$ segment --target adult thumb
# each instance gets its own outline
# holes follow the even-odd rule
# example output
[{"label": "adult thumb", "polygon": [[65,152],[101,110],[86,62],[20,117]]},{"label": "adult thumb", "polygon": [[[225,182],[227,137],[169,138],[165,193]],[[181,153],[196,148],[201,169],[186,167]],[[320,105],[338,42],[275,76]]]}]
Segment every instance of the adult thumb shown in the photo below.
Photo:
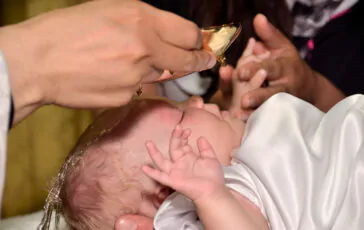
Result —
[{"label": "adult thumb", "polygon": [[118,218],[118,219],[115,224],[115,230],[153,230],[153,219],[146,217],[138,215],[129,215]]},{"label": "adult thumb", "polygon": [[256,15],[253,22],[255,31],[264,44],[268,49],[277,49],[284,48],[291,45],[290,41],[275,27],[270,23],[264,15],[260,14]]}]

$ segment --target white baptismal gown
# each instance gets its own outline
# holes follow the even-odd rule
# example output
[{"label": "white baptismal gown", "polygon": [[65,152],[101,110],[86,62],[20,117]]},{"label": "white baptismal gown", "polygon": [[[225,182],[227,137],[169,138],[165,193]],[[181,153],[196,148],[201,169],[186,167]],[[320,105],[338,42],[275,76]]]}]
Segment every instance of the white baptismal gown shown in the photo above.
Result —
[{"label": "white baptismal gown", "polygon": [[[364,229],[364,95],[356,95],[346,98],[325,114],[306,102],[284,93],[280,93],[272,97],[265,103],[252,115],[247,124],[241,147],[234,153],[231,167],[224,168],[226,185],[242,194],[258,206],[268,221],[271,229],[283,230],[288,229],[312,230],[316,229],[323,230],[329,229],[336,230],[359,230]],[[187,198],[175,192],[163,203],[154,220],[155,230],[192,230],[203,229],[202,224],[198,221],[193,203]]]}]

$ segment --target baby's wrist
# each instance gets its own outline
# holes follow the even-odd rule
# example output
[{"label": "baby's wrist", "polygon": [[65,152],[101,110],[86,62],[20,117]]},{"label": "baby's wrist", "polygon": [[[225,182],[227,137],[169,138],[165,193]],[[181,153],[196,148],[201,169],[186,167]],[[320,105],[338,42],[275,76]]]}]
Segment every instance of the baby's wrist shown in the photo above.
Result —
[{"label": "baby's wrist", "polygon": [[232,196],[229,190],[225,185],[222,185],[217,187],[210,192],[205,195],[200,196],[198,199],[194,200],[194,204],[196,205],[197,209],[205,208],[207,207],[211,207],[216,202],[218,202]]}]

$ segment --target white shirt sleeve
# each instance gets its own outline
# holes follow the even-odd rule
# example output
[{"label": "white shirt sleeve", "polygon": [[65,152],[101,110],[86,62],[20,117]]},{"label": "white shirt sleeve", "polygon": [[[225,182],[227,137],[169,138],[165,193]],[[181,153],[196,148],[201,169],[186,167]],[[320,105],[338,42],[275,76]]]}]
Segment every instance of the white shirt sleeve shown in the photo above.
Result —
[{"label": "white shirt sleeve", "polygon": [[210,86],[210,85],[212,81],[210,78],[202,78],[199,73],[193,73],[189,75],[181,78],[169,81],[162,83],[162,95],[169,98],[169,99],[177,101],[184,101],[188,99],[190,97],[194,95],[200,96],[205,94]]},{"label": "white shirt sleeve", "polygon": [[157,230],[204,230],[202,223],[198,220],[197,211],[195,206],[192,200],[181,194],[177,192],[175,192],[168,197],[163,203],[155,216],[154,221],[154,229]]},{"label": "white shirt sleeve", "polygon": [[262,206],[272,229],[296,229],[300,230],[313,229],[325,229],[338,230],[347,229],[356,230],[363,229],[364,221],[364,95],[357,95],[346,98],[325,114],[313,106],[301,100],[287,94],[277,94],[264,103],[250,118],[247,125],[240,150],[233,156],[234,160],[249,169],[251,187],[248,194],[254,203]]},{"label": "white shirt sleeve", "polygon": [[6,164],[6,160],[7,140],[9,121],[10,108],[11,92],[6,63],[4,57],[0,51],[0,217],[1,215],[1,207],[4,185],[5,180]]}]

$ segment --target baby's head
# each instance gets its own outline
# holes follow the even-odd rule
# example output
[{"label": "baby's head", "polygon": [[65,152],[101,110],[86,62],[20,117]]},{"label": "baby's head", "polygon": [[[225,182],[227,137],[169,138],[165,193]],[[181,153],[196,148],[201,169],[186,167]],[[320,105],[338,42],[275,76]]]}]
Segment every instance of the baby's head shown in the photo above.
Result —
[{"label": "baby's head", "polygon": [[234,148],[238,147],[243,133],[243,121],[230,117],[227,112],[222,115],[217,106],[205,104],[198,97],[177,106],[170,102],[162,99],[137,99],[122,108],[110,110],[104,113],[90,126],[81,139],[87,139],[79,141],[78,147],[89,140],[93,140],[83,151],[72,168],[68,168],[60,196],[62,200],[63,214],[69,224],[76,229],[113,229],[115,223],[119,217],[129,214],[136,214],[153,218],[160,205],[170,192],[168,188],[152,180],[142,172],[141,166],[145,164],[153,164],[145,147],[145,142],[149,140],[153,141],[164,155],[168,158],[169,142],[172,131],[180,123],[182,127],[191,129],[190,145],[197,150],[196,141],[198,137],[203,136],[210,142],[222,164],[228,165],[230,160],[230,154]]}]

